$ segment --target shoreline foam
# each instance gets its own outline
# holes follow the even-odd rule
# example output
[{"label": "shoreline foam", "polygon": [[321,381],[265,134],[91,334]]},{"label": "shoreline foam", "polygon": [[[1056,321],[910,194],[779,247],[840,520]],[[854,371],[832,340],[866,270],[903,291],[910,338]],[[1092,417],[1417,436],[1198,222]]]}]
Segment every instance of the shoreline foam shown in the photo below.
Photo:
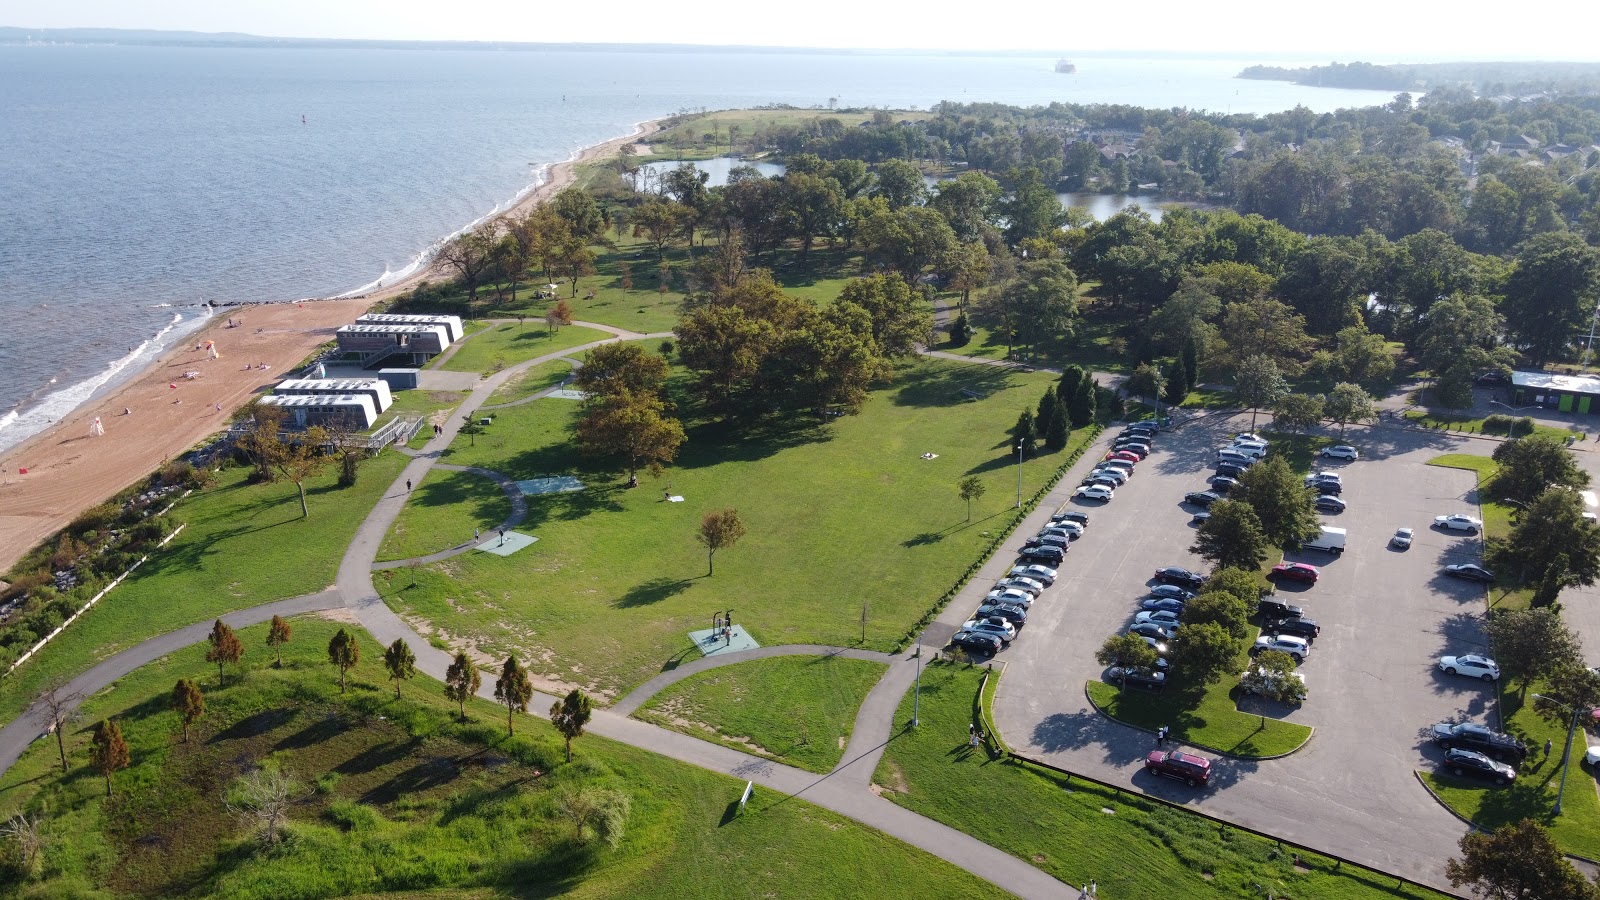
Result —
[{"label": "shoreline foam", "polygon": [[[209,318],[140,367],[129,362],[39,431],[0,451],[0,573],[87,508],[99,503],[225,428],[231,415],[306,358],[319,345],[332,339],[334,329],[351,321],[375,303],[402,294],[427,277],[437,277],[432,257],[447,240],[493,218],[530,209],[576,181],[575,166],[615,153],[623,144],[635,142],[657,131],[664,117],[636,124],[630,133],[582,149],[563,161],[549,165],[535,182],[489,213],[430,246],[428,259],[418,258],[403,278],[360,293],[262,303],[216,303]],[[192,343],[215,339],[223,358],[209,361]],[[96,417],[103,423],[105,436],[89,437],[89,427]],[[95,380],[96,375],[41,398],[62,393]],[[245,319],[244,328],[225,328],[227,318]],[[192,381],[181,377],[188,370],[202,374]],[[268,369],[246,368],[265,363]]]}]

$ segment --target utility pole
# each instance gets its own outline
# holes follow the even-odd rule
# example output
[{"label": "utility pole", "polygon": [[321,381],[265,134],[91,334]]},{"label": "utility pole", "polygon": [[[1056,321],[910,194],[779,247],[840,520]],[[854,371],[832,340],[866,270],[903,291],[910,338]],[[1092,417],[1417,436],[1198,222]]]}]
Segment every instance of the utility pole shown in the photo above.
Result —
[{"label": "utility pole", "polygon": [[1026,438],[1019,439],[1017,447],[1018,461],[1018,482],[1016,508],[1022,508],[1022,469],[1023,451],[1026,444]]}]

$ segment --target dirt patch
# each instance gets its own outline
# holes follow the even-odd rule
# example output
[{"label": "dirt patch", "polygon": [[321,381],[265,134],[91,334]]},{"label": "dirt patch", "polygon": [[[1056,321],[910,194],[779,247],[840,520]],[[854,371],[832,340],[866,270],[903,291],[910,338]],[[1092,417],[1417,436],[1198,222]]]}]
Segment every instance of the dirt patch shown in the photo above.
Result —
[{"label": "dirt patch", "polygon": [[876,793],[889,792],[905,794],[909,791],[909,786],[905,780],[903,772],[898,765],[891,761],[887,761],[884,767],[887,772],[887,785],[872,784]]},{"label": "dirt patch", "polygon": [[353,610],[345,607],[335,607],[318,611],[314,614],[321,618],[339,623],[357,625],[361,624],[360,620]]}]

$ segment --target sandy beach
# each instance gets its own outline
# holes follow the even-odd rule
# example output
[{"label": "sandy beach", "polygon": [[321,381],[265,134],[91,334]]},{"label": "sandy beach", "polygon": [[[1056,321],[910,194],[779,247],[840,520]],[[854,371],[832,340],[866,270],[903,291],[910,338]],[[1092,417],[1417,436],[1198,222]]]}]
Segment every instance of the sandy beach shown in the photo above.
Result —
[{"label": "sandy beach", "polygon": [[[0,455],[0,573],[83,511],[107,499],[225,427],[234,411],[265,390],[373,304],[409,290],[420,280],[447,278],[430,267],[401,282],[359,297],[217,308],[212,323],[106,394],[94,396],[49,428]],[[574,183],[576,165],[605,157],[659,129],[653,120],[631,134],[583,150],[575,159],[553,165],[546,181],[504,214],[521,213]],[[215,340],[220,358],[210,359],[201,346]],[[98,437],[90,433],[96,418],[104,430]],[[244,325],[228,328],[229,318]]]}]

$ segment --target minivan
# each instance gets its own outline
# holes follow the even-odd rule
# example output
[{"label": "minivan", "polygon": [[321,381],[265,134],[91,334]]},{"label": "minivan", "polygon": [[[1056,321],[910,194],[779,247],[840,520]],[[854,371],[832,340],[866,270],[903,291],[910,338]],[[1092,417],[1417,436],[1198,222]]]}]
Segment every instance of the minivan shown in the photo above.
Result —
[{"label": "minivan", "polygon": [[1231,449],[1224,449],[1217,452],[1217,461],[1222,462],[1227,462],[1246,467],[1254,462],[1254,457],[1249,456],[1242,452]]}]

